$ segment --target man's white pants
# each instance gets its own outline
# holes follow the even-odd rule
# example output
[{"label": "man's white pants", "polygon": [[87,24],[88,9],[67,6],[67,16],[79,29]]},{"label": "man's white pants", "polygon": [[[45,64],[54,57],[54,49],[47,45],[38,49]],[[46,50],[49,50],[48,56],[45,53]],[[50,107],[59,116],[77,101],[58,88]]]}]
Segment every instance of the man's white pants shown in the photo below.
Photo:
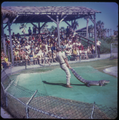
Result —
[{"label": "man's white pants", "polygon": [[68,85],[70,85],[70,76],[71,78],[70,72],[67,66],[65,65],[67,64],[63,64],[59,66],[65,71],[66,75],[67,86]]}]

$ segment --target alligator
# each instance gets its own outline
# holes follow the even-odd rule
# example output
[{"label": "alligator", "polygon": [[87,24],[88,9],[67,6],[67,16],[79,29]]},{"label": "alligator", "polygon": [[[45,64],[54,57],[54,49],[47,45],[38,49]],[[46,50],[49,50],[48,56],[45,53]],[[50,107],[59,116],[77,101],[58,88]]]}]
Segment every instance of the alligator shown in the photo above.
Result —
[{"label": "alligator", "polygon": [[89,87],[92,86],[103,86],[105,84],[111,82],[108,80],[103,80],[95,81],[91,81],[83,79],[80,75],[79,76],[73,68],[70,68],[70,69],[75,77],[81,82],[85,84],[85,85]]}]

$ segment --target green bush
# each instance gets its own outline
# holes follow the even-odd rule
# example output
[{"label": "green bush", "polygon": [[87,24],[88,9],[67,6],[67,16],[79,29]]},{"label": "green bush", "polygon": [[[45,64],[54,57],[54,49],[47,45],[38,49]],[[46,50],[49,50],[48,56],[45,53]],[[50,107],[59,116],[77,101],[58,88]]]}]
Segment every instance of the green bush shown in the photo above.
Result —
[{"label": "green bush", "polygon": [[[110,49],[111,44],[113,41],[114,40],[110,37],[111,38],[100,39],[98,38],[99,41],[101,41],[100,53],[102,54],[105,53],[110,53],[111,51],[111,47]],[[88,47],[88,44],[86,42],[82,41],[82,43],[84,47]],[[93,41],[94,41],[94,38],[88,38]]]},{"label": "green bush", "polygon": [[104,39],[99,39],[101,42],[100,53],[110,53],[111,51],[111,47],[110,49],[111,43],[109,43],[103,40]]}]

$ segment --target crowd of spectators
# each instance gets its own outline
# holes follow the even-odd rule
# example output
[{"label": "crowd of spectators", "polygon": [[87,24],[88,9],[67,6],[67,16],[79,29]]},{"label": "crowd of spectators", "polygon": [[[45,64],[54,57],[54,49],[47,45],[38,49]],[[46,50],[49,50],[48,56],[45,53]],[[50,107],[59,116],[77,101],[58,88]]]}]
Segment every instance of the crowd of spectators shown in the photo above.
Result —
[{"label": "crowd of spectators", "polygon": [[[46,34],[36,34],[33,30],[33,34],[29,27],[28,33],[29,31],[29,36],[20,37],[19,33],[15,35],[13,32],[12,37],[12,46],[14,57],[14,61],[21,61],[21,62],[25,60],[26,62],[26,64],[40,64],[45,65],[43,64],[48,63],[50,66],[52,62],[57,62],[56,59],[56,49],[59,45],[58,44],[58,39],[57,30],[56,28],[53,32],[49,32]],[[95,47],[94,45],[86,47],[85,49],[80,40],[80,37],[72,32],[69,28],[68,26],[65,33],[65,31],[61,31],[60,34],[60,47],[62,48],[62,52],[63,52],[66,54],[67,58],[70,62],[71,59],[78,60],[83,59],[87,59],[90,57],[87,55],[91,54],[90,55],[94,53],[95,51]],[[3,65],[5,62],[8,67],[11,63],[7,60],[4,59],[9,57],[7,56],[2,56],[2,54],[4,54],[2,50],[1,59],[5,61],[4,63],[3,61],[1,65],[5,66]],[[6,44],[9,48],[10,45],[10,41],[9,38],[5,37],[6,43]]]}]

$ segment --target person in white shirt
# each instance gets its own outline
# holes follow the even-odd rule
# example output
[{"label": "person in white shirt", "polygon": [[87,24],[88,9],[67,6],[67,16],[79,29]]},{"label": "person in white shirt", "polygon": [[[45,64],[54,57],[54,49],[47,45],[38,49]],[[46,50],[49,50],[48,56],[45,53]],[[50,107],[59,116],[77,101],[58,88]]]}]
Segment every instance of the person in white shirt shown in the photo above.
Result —
[{"label": "person in white shirt", "polygon": [[46,52],[48,52],[48,45],[46,41],[45,46]]},{"label": "person in white shirt", "polygon": [[88,53],[87,49],[84,50],[85,56],[85,58],[88,59]]},{"label": "person in white shirt", "polygon": [[47,56],[48,52],[45,50],[47,49],[43,50],[43,66],[45,63],[49,63],[47,64],[51,65],[48,59],[48,54]]},{"label": "person in white shirt", "polygon": [[100,58],[100,47],[101,43],[98,39],[96,45],[97,43],[97,50],[98,58]]},{"label": "person in white shirt", "polygon": [[81,42],[79,40],[77,45],[80,46],[81,46]]},{"label": "person in white shirt", "polygon": [[26,47],[25,45],[26,50],[29,50],[30,49],[30,45],[27,43]]},{"label": "person in white shirt", "polygon": [[80,56],[80,60],[83,59],[84,59],[85,53],[84,55],[84,50],[81,50],[80,48],[79,52]]},{"label": "person in white shirt", "polygon": [[42,50],[39,49],[39,51],[37,55],[39,63],[40,65],[42,62],[43,55]]},{"label": "person in white shirt", "polygon": [[79,60],[80,54],[79,49],[80,48],[76,47],[77,55],[77,60]]},{"label": "person in white shirt", "polygon": [[89,45],[87,49],[88,54],[91,54],[91,49]]},{"label": "person in white shirt", "polygon": [[66,49],[70,49],[68,48],[72,49],[72,45],[69,41],[67,45],[66,43]]},{"label": "person in white shirt", "polygon": [[31,53],[31,50],[29,49],[26,51],[28,55]]},{"label": "person in white shirt", "polygon": [[[70,71],[68,70],[71,69],[70,65],[69,65],[66,57],[65,54],[61,52],[61,48],[58,48],[56,50],[57,51],[57,54],[56,57],[58,62],[59,62],[61,69],[65,71],[66,75],[67,86],[68,88],[72,88],[72,86],[70,86],[70,77],[72,76],[70,75]],[[70,68],[68,69],[68,68]]]},{"label": "person in white shirt", "polygon": [[28,64],[29,60],[29,56],[26,52],[25,58],[26,66]]}]

